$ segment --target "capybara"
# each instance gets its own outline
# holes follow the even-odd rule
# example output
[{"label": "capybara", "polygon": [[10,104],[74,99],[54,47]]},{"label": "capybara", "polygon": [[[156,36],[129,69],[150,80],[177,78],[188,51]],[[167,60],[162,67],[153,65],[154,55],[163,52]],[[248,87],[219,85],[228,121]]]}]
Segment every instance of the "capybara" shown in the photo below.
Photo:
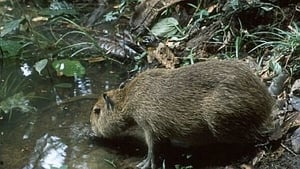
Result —
[{"label": "capybara", "polygon": [[242,62],[234,61],[206,61],[192,65],[170,70],[164,69],[154,69],[145,71],[139,74],[122,88],[109,91],[102,95],[94,106],[90,116],[90,120],[92,129],[97,136],[109,138],[116,136],[133,124],[137,124],[143,130],[148,149],[147,158],[136,166],[142,169],[150,168],[155,169],[154,152],[155,144],[164,139],[173,139],[192,144],[202,145],[216,143],[229,143],[256,144],[264,141],[268,135],[271,118],[271,114],[274,103],[273,99],[268,92],[265,85]]}]

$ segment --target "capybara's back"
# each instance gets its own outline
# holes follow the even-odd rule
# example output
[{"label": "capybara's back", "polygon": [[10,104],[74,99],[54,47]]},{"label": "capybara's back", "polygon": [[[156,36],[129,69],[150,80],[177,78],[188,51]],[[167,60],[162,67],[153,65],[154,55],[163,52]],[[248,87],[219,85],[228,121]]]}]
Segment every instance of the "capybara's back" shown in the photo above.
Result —
[{"label": "capybara's back", "polygon": [[261,140],[265,132],[266,124],[270,119],[273,103],[272,99],[266,88],[256,76],[245,66],[241,62],[221,61],[209,61],[173,70],[155,69],[140,74],[132,83],[126,91],[127,99],[129,105],[135,108],[131,116],[136,120],[139,125],[152,131],[159,137],[174,137],[192,142],[200,143],[223,142],[255,142]]}]

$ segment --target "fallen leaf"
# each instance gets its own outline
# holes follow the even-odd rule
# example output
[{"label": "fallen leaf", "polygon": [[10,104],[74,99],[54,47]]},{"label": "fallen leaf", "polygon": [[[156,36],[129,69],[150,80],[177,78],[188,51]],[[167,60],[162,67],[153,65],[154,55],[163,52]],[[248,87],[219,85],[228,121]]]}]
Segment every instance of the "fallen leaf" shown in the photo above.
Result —
[{"label": "fallen leaf", "polygon": [[35,68],[35,69],[39,74],[40,75],[41,75],[41,71],[45,68],[48,62],[48,59],[43,59],[35,63],[33,67]]},{"label": "fallen leaf", "polygon": [[147,58],[149,63],[152,63],[155,58],[159,63],[163,65],[167,68],[170,69],[174,69],[177,64],[179,63],[178,59],[174,54],[169,48],[169,47],[162,43],[159,43],[158,47],[152,50],[150,50],[149,49]]}]

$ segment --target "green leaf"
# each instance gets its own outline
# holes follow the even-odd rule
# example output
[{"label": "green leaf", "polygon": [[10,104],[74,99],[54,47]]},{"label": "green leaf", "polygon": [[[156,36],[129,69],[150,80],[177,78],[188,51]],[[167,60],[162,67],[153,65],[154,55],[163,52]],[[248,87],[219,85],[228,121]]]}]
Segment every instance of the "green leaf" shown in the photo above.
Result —
[{"label": "green leaf", "polygon": [[81,76],[85,74],[85,69],[78,60],[75,60],[64,59],[60,60],[55,60],[52,64],[53,68],[56,70],[59,75],[64,75],[68,77],[77,76]]},{"label": "green leaf", "polygon": [[4,23],[3,29],[0,34],[0,37],[4,37],[5,35],[10,33],[15,30],[19,28],[20,24],[25,20],[25,18],[21,18],[21,19],[14,20],[9,22],[5,24]]},{"label": "green leaf", "polygon": [[43,59],[35,63],[33,67],[34,67],[37,72],[41,75],[41,71],[45,68],[48,62],[48,59]]},{"label": "green leaf", "polygon": [[197,17],[197,20],[202,21],[205,17],[209,16],[209,12],[207,10],[203,9],[201,10],[200,11],[196,13],[195,17]]},{"label": "green leaf", "polygon": [[72,86],[72,84],[70,83],[58,83],[60,84],[55,84],[54,87],[63,88],[71,88]]},{"label": "green leaf", "polygon": [[282,68],[280,64],[276,61],[275,62],[275,58],[274,60],[273,58],[269,60],[269,63],[270,67],[275,73],[276,74],[278,75],[279,74],[282,72]]},{"label": "green leaf", "polygon": [[178,32],[178,30],[177,26],[179,25],[178,21],[175,18],[171,17],[167,17],[169,18],[165,18],[156,23],[152,28],[151,31],[155,36],[162,37],[170,37],[174,35]]},{"label": "green leaf", "polygon": [[260,8],[268,12],[274,9],[273,8],[272,6],[271,6],[263,6]]},{"label": "green leaf", "polygon": [[115,20],[118,19],[118,14],[120,13],[116,12],[110,11],[112,12],[110,12],[105,15],[104,14],[104,19],[106,22],[110,22]]},{"label": "green leaf", "polygon": [[78,14],[77,13],[76,10],[72,9],[62,9],[56,10],[44,9],[38,13],[41,15],[55,17],[60,16],[69,15],[73,16]]},{"label": "green leaf", "polygon": [[4,57],[12,57],[17,55],[22,47],[22,45],[19,41],[5,40],[1,38],[0,39],[0,48],[4,51],[2,52],[7,52],[8,54],[9,55],[4,55]]}]

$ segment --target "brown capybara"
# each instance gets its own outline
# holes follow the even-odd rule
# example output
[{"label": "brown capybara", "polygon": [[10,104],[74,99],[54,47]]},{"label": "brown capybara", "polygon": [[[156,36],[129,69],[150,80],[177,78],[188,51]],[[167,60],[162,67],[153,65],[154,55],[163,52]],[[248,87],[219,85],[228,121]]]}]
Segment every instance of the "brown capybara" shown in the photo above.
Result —
[{"label": "brown capybara", "polygon": [[245,143],[253,144],[261,142],[265,140],[268,134],[272,110],[274,102],[266,88],[256,76],[244,65],[240,62],[232,61],[206,61],[189,66],[185,66],[180,68],[171,70],[161,69],[148,70],[140,74],[127,84],[124,88],[109,91],[103,94],[98,100],[91,113],[90,118],[92,129],[97,136],[109,138],[119,135],[123,131],[127,129],[134,121],[144,132],[145,138],[148,148],[147,158],[136,166],[142,169],[150,168],[155,169],[154,156],[154,145],[162,139],[173,139],[185,142],[189,144],[194,144],[201,145],[215,143]]}]

